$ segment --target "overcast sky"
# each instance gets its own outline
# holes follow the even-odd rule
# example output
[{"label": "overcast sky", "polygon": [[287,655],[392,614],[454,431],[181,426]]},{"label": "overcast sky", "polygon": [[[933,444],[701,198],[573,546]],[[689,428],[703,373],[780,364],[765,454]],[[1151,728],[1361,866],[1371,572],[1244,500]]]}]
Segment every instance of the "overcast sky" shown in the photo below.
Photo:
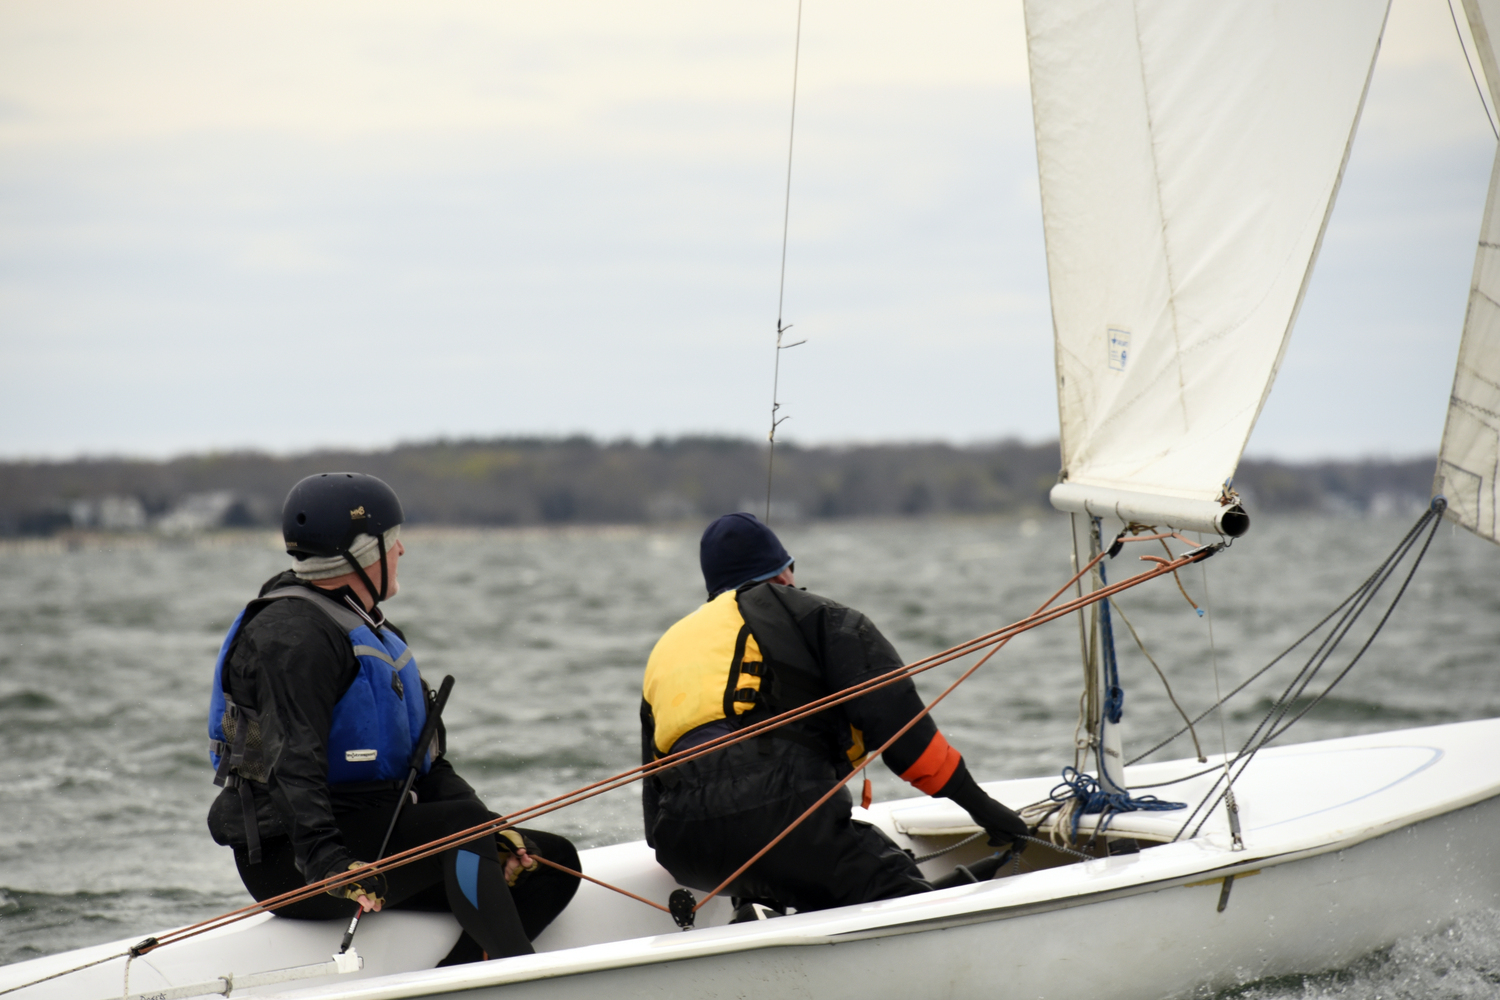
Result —
[{"label": "overcast sky", "polygon": [[[770,397],[796,0],[730,4],[684,2],[127,4],[0,1],[0,456],[165,455],[242,446],[284,451],[449,437],[582,432],[609,438],[709,432],[764,436]],[[953,0],[925,3],[806,0],[784,315],[807,344],[783,355],[784,434],[806,442],[1056,436],[1050,324],[1020,4]],[[1433,453],[1441,430],[1495,143],[1443,0],[1396,0],[1346,181],[1281,376],[1248,451],[1289,458]]]}]

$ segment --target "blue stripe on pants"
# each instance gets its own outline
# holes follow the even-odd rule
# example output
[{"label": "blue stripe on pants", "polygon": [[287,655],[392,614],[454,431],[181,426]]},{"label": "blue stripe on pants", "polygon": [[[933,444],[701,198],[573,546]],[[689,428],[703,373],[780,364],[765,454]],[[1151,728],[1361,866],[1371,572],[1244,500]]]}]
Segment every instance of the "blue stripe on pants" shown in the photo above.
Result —
[{"label": "blue stripe on pants", "polygon": [[480,860],[478,854],[465,850],[458,850],[455,862],[455,872],[459,886],[464,896],[475,909],[479,910],[477,877]]}]

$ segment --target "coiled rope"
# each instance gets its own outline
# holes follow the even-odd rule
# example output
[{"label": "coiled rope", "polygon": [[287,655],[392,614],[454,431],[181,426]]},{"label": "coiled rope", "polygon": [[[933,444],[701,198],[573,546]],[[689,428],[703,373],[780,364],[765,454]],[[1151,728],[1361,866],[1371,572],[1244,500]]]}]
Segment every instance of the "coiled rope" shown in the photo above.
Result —
[{"label": "coiled rope", "polygon": [[1153,795],[1134,797],[1127,792],[1109,792],[1092,776],[1069,766],[1063,769],[1061,782],[1049,793],[1049,800],[1060,805],[1071,828],[1071,839],[1076,842],[1080,824],[1084,814],[1103,813],[1094,831],[1094,837],[1103,834],[1116,814],[1134,811],[1167,811],[1186,808],[1187,803],[1162,800]]}]

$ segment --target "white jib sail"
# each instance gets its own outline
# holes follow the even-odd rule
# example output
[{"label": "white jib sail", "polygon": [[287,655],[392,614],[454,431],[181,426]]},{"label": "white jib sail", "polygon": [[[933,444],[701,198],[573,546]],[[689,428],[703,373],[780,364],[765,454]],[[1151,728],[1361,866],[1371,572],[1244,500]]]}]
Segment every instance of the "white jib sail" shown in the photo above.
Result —
[{"label": "white jib sail", "polygon": [[1388,0],[1217,0],[1213,3],[1150,0],[1026,0],[1025,7],[1044,223],[1055,333],[1064,481],[1053,501],[1068,510],[1091,491],[1132,500],[1148,522],[1153,497],[1210,505],[1232,475],[1281,358],[1338,187],[1383,31]]},{"label": "white jib sail", "polygon": [[[1448,498],[1448,516],[1486,539],[1500,542],[1500,520],[1497,516],[1497,478],[1500,474],[1500,152],[1496,155],[1480,234],[1458,361],[1433,489]],[[1464,4],[1479,57],[1492,97],[1500,97],[1500,77],[1494,45],[1500,33],[1500,0],[1466,0]]]}]

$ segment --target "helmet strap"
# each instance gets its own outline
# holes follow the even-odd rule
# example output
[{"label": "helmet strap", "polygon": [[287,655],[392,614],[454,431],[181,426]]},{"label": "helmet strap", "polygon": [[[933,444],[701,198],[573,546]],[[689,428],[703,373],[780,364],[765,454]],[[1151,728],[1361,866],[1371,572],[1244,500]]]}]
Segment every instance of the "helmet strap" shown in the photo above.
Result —
[{"label": "helmet strap", "polygon": [[378,599],[382,601],[388,598],[388,576],[387,551],[384,542],[384,533],[376,535],[381,573],[381,585]]},{"label": "helmet strap", "polygon": [[382,589],[377,592],[370,578],[349,552],[345,550],[342,554],[352,567],[370,596],[373,610],[385,596],[384,590],[385,586],[384,546],[382,541],[380,546],[381,550],[382,574]]}]

